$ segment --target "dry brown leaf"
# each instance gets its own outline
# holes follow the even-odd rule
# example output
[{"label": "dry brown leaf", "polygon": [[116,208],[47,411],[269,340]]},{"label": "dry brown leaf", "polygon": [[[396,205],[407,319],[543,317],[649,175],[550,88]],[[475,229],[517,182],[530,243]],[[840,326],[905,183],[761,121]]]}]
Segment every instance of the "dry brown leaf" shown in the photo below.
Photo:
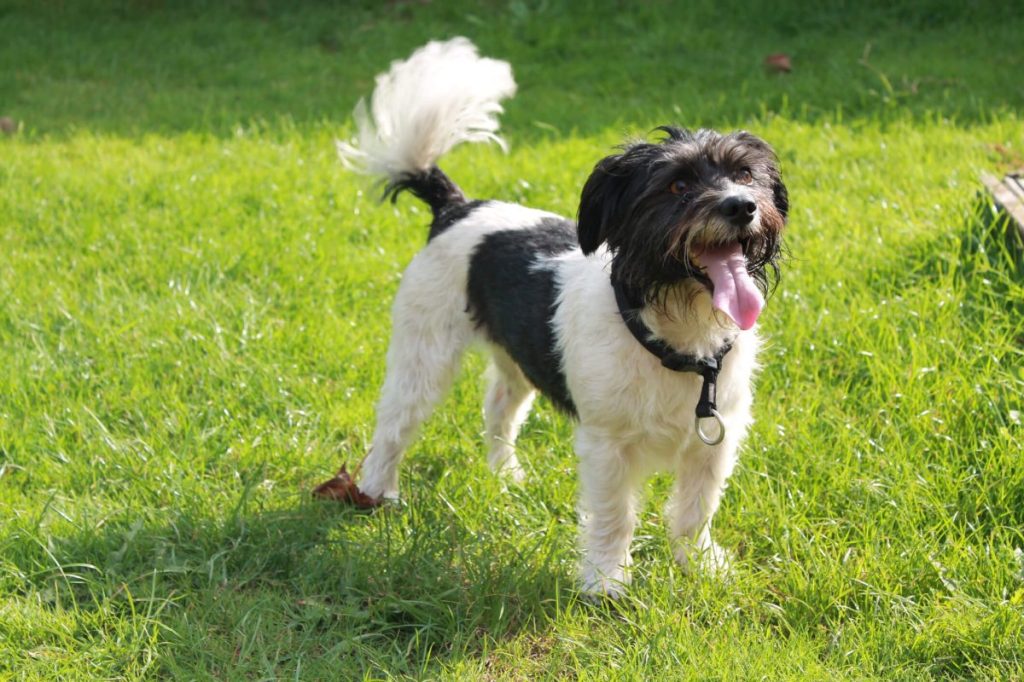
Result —
[{"label": "dry brown leaf", "polygon": [[789,73],[792,69],[791,57],[785,53],[774,53],[765,57],[764,62],[765,67],[772,71],[783,73]]},{"label": "dry brown leaf", "polygon": [[382,498],[374,498],[361,491],[348,473],[344,464],[334,477],[316,487],[312,494],[316,497],[333,500],[353,505],[358,508],[365,509],[374,508],[382,504]]}]

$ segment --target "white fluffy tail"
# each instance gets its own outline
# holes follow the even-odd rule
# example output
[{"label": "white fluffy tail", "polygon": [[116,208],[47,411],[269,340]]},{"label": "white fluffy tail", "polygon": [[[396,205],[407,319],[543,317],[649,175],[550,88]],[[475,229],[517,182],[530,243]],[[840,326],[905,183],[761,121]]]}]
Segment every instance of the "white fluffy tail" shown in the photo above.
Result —
[{"label": "white fluffy tail", "polygon": [[342,161],[349,168],[394,179],[429,171],[440,157],[461,142],[493,141],[505,149],[505,142],[496,134],[499,126],[497,117],[503,110],[498,102],[514,94],[516,87],[510,65],[503,61],[480,57],[475,46],[466,38],[458,37],[445,42],[433,41],[415,51],[408,60],[393,62],[389,71],[377,76],[369,113],[364,99],[359,101],[354,112],[359,137],[353,144],[337,141],[337,149]]}]

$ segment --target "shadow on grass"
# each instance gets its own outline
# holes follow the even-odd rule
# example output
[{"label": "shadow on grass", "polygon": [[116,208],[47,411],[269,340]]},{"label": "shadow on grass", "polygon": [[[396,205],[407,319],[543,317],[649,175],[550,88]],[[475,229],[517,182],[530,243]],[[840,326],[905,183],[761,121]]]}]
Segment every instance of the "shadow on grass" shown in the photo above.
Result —
[{"label": "shadow on grass", "polygon": [[[572,567],[559,564],[557,548],[565,539],[544,530],[532,533],[498,524],[485,530],[469,528],[455,511],[436,500],[413,500],[406,506],[361,513],[329,503],[306,500],[291,509],[251,513],[237,510],[214,518],[175,508],[158,518],[131,518],[50,538],[47,550],[11,553],[30,587],[58,608],[122,614],[155,613],[162,632],[161,659],[165,674],[192,676],[198,672],[287,675],[315,671],[320,665],[338,679],[366,674],[414,674],[467,657],[478,658],[494,642],[525,633],[540,633],[564,604],[574,601]],[[245,492],[237,507],[247,506]]]},{"label": "shadow on grass", "polygon": [[[950,1],[839,3],[815,7],[792,0],[760,5],[714,1],[688,3],[685,11],[667,0],[638,4],[552,0],[517,2],[293,2],[258,0],[217,3],[124,0],[113,3],[14,3],[0,12],[0,102],[30,131],[58,133],[79,128],[124,135],[197,131],[226,136],[255,121],[347,125],[353,103],[372,89],[374,75],[427,40],[467,34],[485,53],[511,61],[522,91],[509,105],[504,127],[519,140],[573,132],[588,134],[625,122],[629,129],[673,121],[689,125],[737,125],[775,112],[808,120],[934,113],[968,122],[985,118],[994,109],[1024,107],[1024,88],[1015,76],[1024,65],[1018,41],[1024,22],[1011,3]],[[761,63],[766,55],[780,51],[792,56],[792,73],[767,73]]]}]

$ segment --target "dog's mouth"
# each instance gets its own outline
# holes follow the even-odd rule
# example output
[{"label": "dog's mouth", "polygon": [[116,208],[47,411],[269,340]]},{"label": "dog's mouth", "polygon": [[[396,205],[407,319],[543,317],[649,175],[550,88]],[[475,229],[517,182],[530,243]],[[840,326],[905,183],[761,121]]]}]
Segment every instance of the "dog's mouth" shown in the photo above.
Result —
[{"label": "dog's mouth", "polygon": [[764,296],[749,273],[743,246],[739,241],[716,245],[704,245],[694,250],[694,259],[711,283],[713,306],[730,317],[740,329],[747,330],[754,326],[765,304]]}]

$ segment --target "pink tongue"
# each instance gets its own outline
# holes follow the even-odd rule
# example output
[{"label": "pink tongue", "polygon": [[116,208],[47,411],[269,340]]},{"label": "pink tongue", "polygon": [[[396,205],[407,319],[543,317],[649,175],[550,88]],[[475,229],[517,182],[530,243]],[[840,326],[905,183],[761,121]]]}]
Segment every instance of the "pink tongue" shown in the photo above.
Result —
[{"label": "pink tongue", "polygon": [[764,298],[746,269],[746,261],[739,243],[707,249],[697,257],[713,284],[713,306],[730,316],[740,329],[745,330],[750,329],[755,323],[764,306]]}]

